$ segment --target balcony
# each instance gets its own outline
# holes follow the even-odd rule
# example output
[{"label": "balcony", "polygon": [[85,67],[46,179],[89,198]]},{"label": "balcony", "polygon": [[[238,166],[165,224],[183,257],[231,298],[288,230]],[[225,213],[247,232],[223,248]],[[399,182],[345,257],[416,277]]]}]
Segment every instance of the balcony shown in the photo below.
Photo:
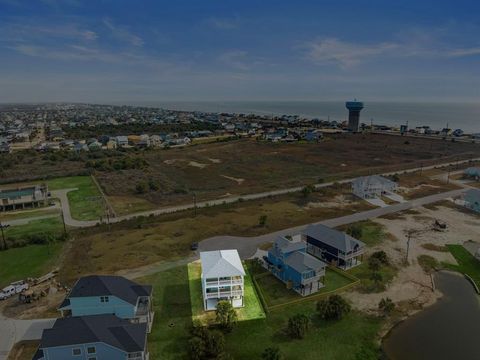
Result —
[{"label": "balcony", "polygon": [[314,276],[307,278],[303,279],[302,277],[301,284],[304,285],[309,284],[313,282],[319,281],[323,275],[324,277],[325,275],[325,271],[323,271],[318,273]]},{"label": "balcony", "polygon": [[364,253],[364,249],[362,248],[361,248],[356,251],[354,251],[344,254],[346,253],[338,253],[338,258],[345,260],[353,258],[361,255]]},{"label": "balcony", "polygon": [[234,278],[226,280],[214,279],[216,280],[207,279],[206,281],[206,285],[209,286],[216,286],[235,285],[241,285],[243,284],[243,280],[240,276],[240,278]]},{"label": "balcony", "polygon": [[227,291],[209,292],[205,294],[206,298],[206,299],[219,298],[228,298],[238,296],[243,296],[244,293],[243,290],[234,290],[230,291]]}]

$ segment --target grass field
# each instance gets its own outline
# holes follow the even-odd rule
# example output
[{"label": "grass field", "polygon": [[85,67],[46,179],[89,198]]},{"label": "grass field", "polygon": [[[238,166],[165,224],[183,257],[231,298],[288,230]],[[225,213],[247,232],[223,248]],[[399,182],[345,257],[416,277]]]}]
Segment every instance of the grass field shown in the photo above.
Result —
[{"label": "grass field", "polygon": [[70,206],[71,213],[73,218],[79,220],[94,220],[98,219],[105,214],[102,196],[100,192],[90,176],[76,176],[72,177],[68,177],[52,179],[47,181],[50,191],[65,189],[77,188],[79,189],[68,193],[68,197]]},{"label": "grass field", "polygon": [[[383,323],[382,319],[369,316],[359,312],[352,312],[339,322],[326,322],[319,319],[315,313],[315,301],[290,306],[283,311],[277,311],[268,314],[266,319],[239,322],[231,333],[226,335],[226,351],[236,359],[259,359],[262,352],[266,347],[276,346],[280,348],[286,359],[318,359],[321,353],[321,359],[331,360],[338,359],[371,359],[378,358],[378,345],[375,344],[378,333]],[[152,284],[154,291],[154,306],[156,311],[153,329],[149,337],[150,358],[155,359],[188,359],[188,331],[192,323],[191,314],[190,294],[188,288],[188,274],[186,266],[182,266],[141,279],[141,283]],[[288,318],[297,313],[304,313],[311,317],[312,325],[306,337],[301,340],[290,340],[284,333]],[[371,355],[368,357],[357,357],[359,353]]]},{"label": "grass field", "polygon": [[371,279],[372,271],[369,269],[367,261],[364,260],[364,262],[348,271],[352,275],[356,277],[360,280],[359,290],[366,293],[374,293],[383,291],[388,283],[394,278],[398,271],[398,269],[392,266],[388,265],[382,265],[379,271],[382,278],[377,284]]},{"label": "grass field", "polygon": [[28,277],[36,277],[48,272],[56,265],[64,244],[59,242],[49,245],[31,245],[24,247],[11,249],[4,251],[0,251],[0,289],[13,281],[24,279]]},{"label": "grass field", "polygon": [[457,261],[459,265],[448,264],[444,263],[443,265],[451,270],[456,271],[469,275],[477,285],[480,289],[480,261],[472,255],[461,245],[447,245],[447,248]]},{"label": "grass field", "polygon": [[[257,282],[261,290],[268,307],[276,305],[285,304],[297,300],[302,299],[302,297],[292,289],[287,289],[284,283],[271,274],[257,278]],[[353,282],[354,281],[333,270],[327,269],[325,277],[324,287],[321,290],[314,294],[306,297],[316,297],[321,294],[327,293],[343,287]]]},{"label": "grass field", "polygon": [[[370,209],[370,205],[362,201],[353,202],[346,207],[319,207],[309,206],[309,202],[322,204],[333,201],[331,193],[313,193],[307,201],[299,194],[295,194],[254,201],[243,202],[222,206],[199,209],[196,217],[192,211],[131,221],[127,223],[113,224],[109,227],[78,230],[71,250],[67,256],[66,267],[63,273],[66,281],[75,279],[80,274],[100,272],[109,273],[124,269],[133,268],[164,260],[173,260],[190,255],[190,244],[212,236],[223,235],[255,236],[290,227]],[[259,215],[267,215],[266,226],[259,226]]]},{"label": "grass field", "polygon": [[7,360],[31,360],[33,357],[40,344],[40,341],[34,340],[28,341],[22,341],[15,344],[8,357]]},{"label": "grass field", "polygon": [[38,209],[34,210],[17,211],[11,212],[6,212],[0,213],[0,221],[7,221],[20,219],[24,219],[41,216],[59,214],[60,210],[56,208],[49,207],[49,208]]},{"label": "grass field", "polygon": [[[200,262],[195,262],[188,264],[189,288],[192,317],[193,321],[197,320],[206,325],[215,323],[215,311],[210,311],[208,312],[204,311],[202,296],[201,273],[201,266]],[[245,321],[265,318],[265,314],[259,299],[254,288],[252,281],[248,273],[244,278],[244,307],[236,309],[238,321]]]},{"label": "grass field", "polygon": [[407,192],[401,193],[404,198],[408,199],[412,199],[419,198],[444,192],[451,190],[454,190],[460,188],[458,186],[452,183],[447,184],[443,181],[436,179],[432,179],[428,176],[424,174],[422,175],[418,173],[399,174],[399,186],[404,187],[409,189]]},{"label": "grass field", "polygon": [[4,230],[7,242],[24,242],[28,237],[39,234],[46,233],[51,234],[56,237],[61,236],[64,230],[62,221],[60,216],[50,217],[50,218],[31,220],[27,224],[11,226]]},{"label": "grass field", "polygon": [[392,235],[386,232],[384,226],[376,222],[370,220],[362,221],[339,227],[339,230],[344,231],[351,231],[355,230],[361,234],[358,238],[360,240],[370,247],[377,245],[387,239],[393,240]]}]

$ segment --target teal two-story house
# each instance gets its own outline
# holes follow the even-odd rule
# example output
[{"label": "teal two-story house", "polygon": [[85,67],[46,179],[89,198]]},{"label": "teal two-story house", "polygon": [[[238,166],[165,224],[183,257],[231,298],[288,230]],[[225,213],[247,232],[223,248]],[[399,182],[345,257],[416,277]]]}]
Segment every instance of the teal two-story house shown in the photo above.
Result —
[{"label": "teal two-story house", "polygon": [[326,264],[306,252],[306,243],[302,241],[291,241],[284,237],[278,237],[268,252],[268,256],[264,258],[269,270],[279,279],[286,283],[287,287],[291,288],[301,295],[306,296],[314,293],[318,291],[324,286],[323,281],[325,276]]},{"label": "teal two-story house", "polygon": [[147,324],[147,331],[150,332],[154,314],[152,310],[152,287],[147,285],[141,285],[120,276],[93,275],[80,278],[73,287],[59,308],[63,317],[70,316],[82,316],[106,314],[113,314],[122,319],[127,319],[133,322]]},{"label": "teal two-story house", "polygon": [[465,207],[478,213],[480,213],[480,190],[476,189],[470,189],[465,193],[464,197],[464,201]]},{"label": "teal two-story house", "polygon": [[92,315],[90,316],[70,317],[57,319],[52,328],[43,331],[39,347],[32,360],[149,360],[149,355],[147,345],[146,324],[133,324],[129,320],[121,319],[113,315]]}]

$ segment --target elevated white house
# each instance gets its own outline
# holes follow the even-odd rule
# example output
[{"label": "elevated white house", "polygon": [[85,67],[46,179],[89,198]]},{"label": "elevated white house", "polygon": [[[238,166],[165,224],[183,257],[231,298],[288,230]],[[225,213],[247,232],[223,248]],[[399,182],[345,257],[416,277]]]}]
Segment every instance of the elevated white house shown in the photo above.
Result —
[{"label": "elevated white house", "polygon": [[200,256],[202,271],[201,277],[204,306],[204,310],[215,310],[218,301],[223,300],[230,301],[233,307],[244,307],[244,280],[245,272],[240,258],[238,254],[237,250],[217,250],[213,251],[200,252]]},{"label": "elevated white house", "polygon": [[380,197],[384,194],[389,194],[394,192],[397,188],[397,183],[386,178],[378,175],[374,175],[370,176],[366,176],[357,178],[352,181],[352,190],[353,194],[363,199],[370,199]]}]

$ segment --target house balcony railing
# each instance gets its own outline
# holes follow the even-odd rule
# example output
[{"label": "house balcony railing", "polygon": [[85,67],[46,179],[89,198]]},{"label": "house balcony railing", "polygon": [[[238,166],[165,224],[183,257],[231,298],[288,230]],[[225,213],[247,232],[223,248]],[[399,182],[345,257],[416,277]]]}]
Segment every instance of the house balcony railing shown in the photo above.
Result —
[{"label": "house balcony railing", "polygon": [[337,257],[344,260],[350,259],[363,254],[364,253],[364,249],[363,248],[356,251],[353,251],[349,253],[343,254],[339,252]]},{"label": "house balcony railing", "polygon": [[324,271],[317,273],[315,276],[307,278],[303,278],[301,279],[301,283],[302,285],[309,284],[313,282],[318,281],[320,280],[322,276],[325,276],[325,271]]},{"label": "house balcony railing", "polygon": [[214,298],[225,298],[237,296],[243,296],[243,290],[232,290],[234,291],[216,292],[210,292],[206,293],[206,297],[207,299]]},{"label": "house balcony railing", "polygon": [[208,280],[206,281],[206,285],[211,286],[215,286],[234,285],[239,285],[243,284],[243,279],[241,278],[237,279],[221,280]]}]

